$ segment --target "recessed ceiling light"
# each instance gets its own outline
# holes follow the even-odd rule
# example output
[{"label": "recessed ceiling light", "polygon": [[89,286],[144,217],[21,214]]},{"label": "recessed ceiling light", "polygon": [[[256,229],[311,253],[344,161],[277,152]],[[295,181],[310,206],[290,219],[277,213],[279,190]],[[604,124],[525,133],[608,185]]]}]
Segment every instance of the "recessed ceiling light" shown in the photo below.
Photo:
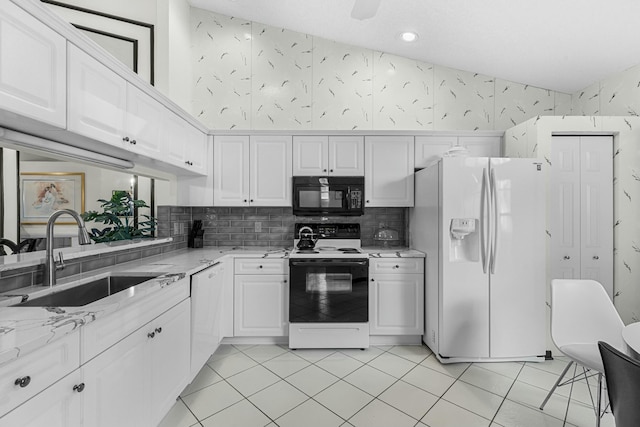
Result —
[{"label": "recessed ceiling light", "polygon": [[414,32],[407,31],[400,34],[400,37],[403,41],[408,42],[412,42],[418,39],[418,35]]}]

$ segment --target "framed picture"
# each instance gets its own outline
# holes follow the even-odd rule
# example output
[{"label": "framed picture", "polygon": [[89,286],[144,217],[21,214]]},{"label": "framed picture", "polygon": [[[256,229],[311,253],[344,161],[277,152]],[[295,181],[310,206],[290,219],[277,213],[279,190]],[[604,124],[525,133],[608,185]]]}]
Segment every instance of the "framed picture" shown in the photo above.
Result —
[{"label": "framed picture", "polygon": [[[84,173],[55,172],[47,173],[34,173],[26,172],[20,174],[21,203],[20,218],[21,224],[46,224],[50,215],[59,209],[72,209],[82,214],[85,209],[85,202]],[[58,224],[75,224],[75,222],[62,216]]]},{"label": "framed picture", "polygon": [[126,18],[52,0],[40,0],[83,33],[94,41],[152,85],[154,84],[154,25]]}]

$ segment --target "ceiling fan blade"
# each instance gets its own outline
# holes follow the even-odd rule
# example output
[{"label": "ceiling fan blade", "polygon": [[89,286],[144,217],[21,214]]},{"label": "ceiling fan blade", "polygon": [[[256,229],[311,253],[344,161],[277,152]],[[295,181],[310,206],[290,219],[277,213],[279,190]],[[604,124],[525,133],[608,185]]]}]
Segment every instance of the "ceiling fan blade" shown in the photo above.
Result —
[{"label": "ceiling fan blade", "polygon": [[351,17],[355,19],[362,20],[370,19],[375,16],[380,5],[381,0],[355,0],[354,6],[351,13]]}]

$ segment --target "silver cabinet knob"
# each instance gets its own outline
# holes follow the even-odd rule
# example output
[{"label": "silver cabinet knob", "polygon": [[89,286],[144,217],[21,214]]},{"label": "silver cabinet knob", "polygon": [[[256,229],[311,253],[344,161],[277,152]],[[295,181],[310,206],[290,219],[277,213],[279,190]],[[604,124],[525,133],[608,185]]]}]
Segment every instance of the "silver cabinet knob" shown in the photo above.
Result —
[{"label": "silver cabinet knob", "polygon": [[129,142],[130,138],[129,140],[129,137],[125,136],[124,138],[123,136],[123,141],[125,142]]},{"label": "silver cabinet knob", "polygon": [[570,256],[566,255],[562,258],[565,260],[569,260],[570,258]]},{"label": "silver cabinet knob", "polygon": [[593,255],[593,260],[599,260],[599,256],[595,255],[594,257]]}]

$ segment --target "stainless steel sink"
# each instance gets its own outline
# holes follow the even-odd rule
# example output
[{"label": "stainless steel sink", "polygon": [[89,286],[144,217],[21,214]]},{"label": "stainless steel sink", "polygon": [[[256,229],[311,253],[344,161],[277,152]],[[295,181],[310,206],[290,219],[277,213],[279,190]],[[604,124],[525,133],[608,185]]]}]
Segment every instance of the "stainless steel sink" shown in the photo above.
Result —
[{"label": "stainless steel sink", "polygon": [[151,279],[158,277],[161,273],[153,275],[116,275],[108,276],[85,283],[62,291],[56,292],[21,303],[13,306],[15,307],[76,307],[83,306],[127,289]]}]

